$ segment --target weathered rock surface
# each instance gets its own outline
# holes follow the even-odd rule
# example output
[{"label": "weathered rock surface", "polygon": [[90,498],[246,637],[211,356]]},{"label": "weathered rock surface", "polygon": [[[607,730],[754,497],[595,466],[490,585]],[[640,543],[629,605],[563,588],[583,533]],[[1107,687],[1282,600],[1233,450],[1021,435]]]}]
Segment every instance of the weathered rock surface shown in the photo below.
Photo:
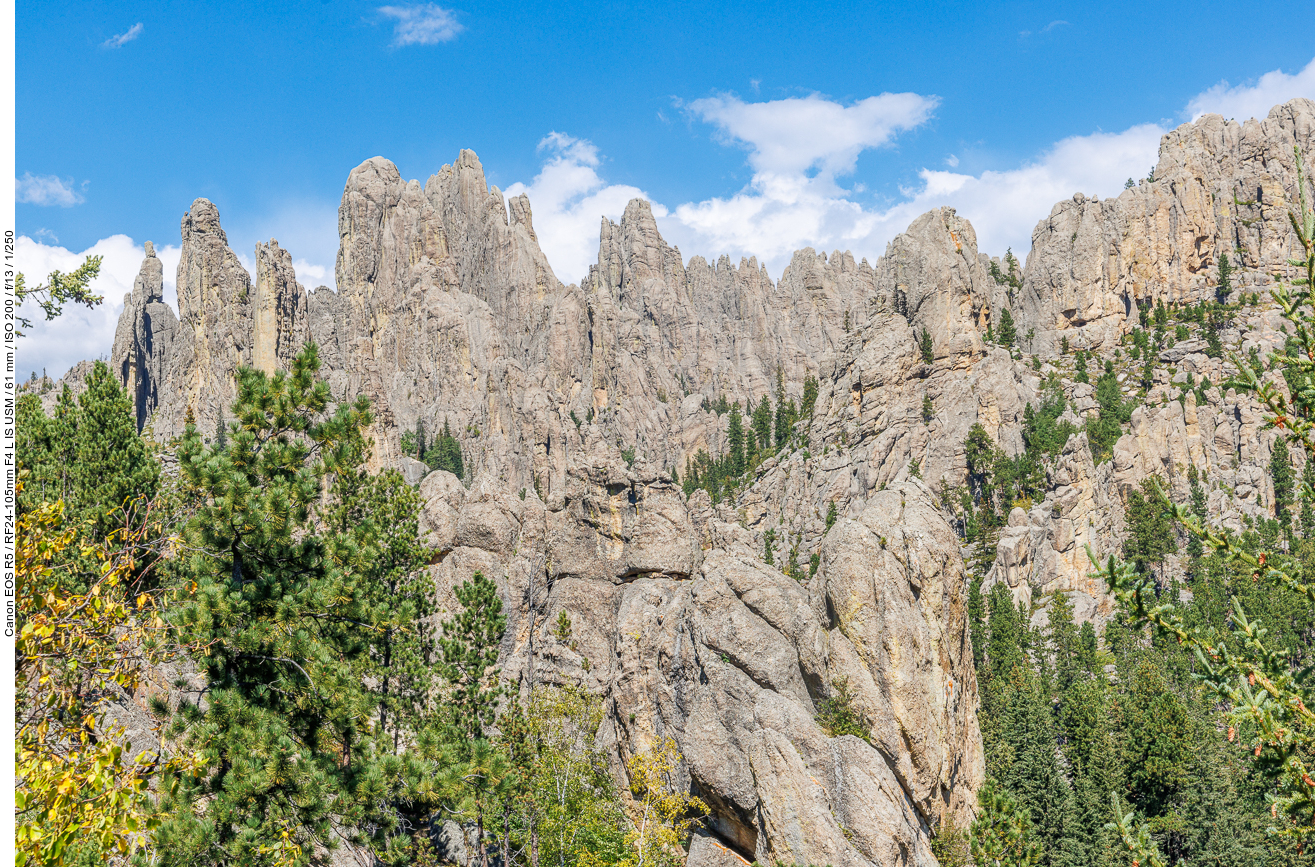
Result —
[{"label": "weathered rock surface", "polygon": [[[857,519],[839,522],[826,539],[822,569],[803,585],[760,562],[752,534],[733,524],[711,522],[712,547],[700,548],[683,495],[662,475],[616,465],[600,442],[570,479],[566,494],[544,505],[531,491],[522,500],[485,475],[466,490],[449,474],[433,473],[421,485],[428,499],[423,527],[446,553],[434,572],[442,604],[455,605],[451,589],[477,569],[498,579],[511,611],[503,650],[504,674],[524,689],[538,683],[584,682],[608,701],[603,740],[620,759],[647,748],[660,736],[675,737],[685,758],[681,780],[712,806],[705,839],[691,850],[690,864],[723,864],[730,855],[764,862],[933,865],[927,831],[942,821],[966,822],[984,770],[975,713],[976,689],[965,623],[966,581],[952,533],[924,485],[908,482],[878,494]],[[832,738],[815,722],[816,706],[842,679],[849,684],[872,742],[852,736]],[[572,642],[564,645],[552,633],[562,610],[572,622]]]},{"label": "weathered rock surface", "polygon": [[1107,351],[1137,323],[1136,304],[1198,300],[1213,295],[1221,253],[1254,272],[1238,289],[1255,292],[1267,286],[1270,266],[1281,266],[1289,254],[1292,236],[1286,213],[1296,200],[1295,144],[1308,154],[1315,152],[1315,101],[1299,98],[1272,109],[1266,119],[1239,122],[1208,114],[1163,136],[1153,181],[1144,181],[1113,199],[1102,200],[1079,194],[1059,204],[1036,226],[1019,297],[1013,301],[1021,333],[1035,328],[1035,345],[1028,349],[1053,357],[1063,336],[1076,348],[1103,346]]}]

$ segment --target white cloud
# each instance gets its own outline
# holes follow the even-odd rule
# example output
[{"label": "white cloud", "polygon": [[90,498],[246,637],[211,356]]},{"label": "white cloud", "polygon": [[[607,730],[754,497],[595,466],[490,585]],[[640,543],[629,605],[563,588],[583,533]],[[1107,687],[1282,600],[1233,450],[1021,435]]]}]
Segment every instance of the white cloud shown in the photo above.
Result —
[{"label": "white cloud", "polygon": [[15,179],[15,197],[18,202],[46,206],[57,205],[63,207],[69,207],[83,202],[84,198],[75,187],[72,178],[65,180],[53,175],[34,176],[29,172],[25,172],[23,176]]},{"label": "white cloud", "polygon": [[[76,304],[65,305],[62,315],[48,322],[35,302],[26,303],[21,313],[34,323],[18,344],[18,374],[25,379],[33,370],[39,375],[44,371],[57,380],[75,363],[85,359],[108,358],[124,296],[130,292],[145,254],[144,248],[125,235],[115,235],[99,241],[86,250],[74,252],[62,247],[44,244],[25,236],[18,236],[15,253],[19,268],[30,286],[44,284],[49,273],[55,270],[67,272],[78,268],[88,255],[102,255],[101,273],[91,284],[92,291],[105,297],[104,302],[92,309]],[[176,273],[181,250],[174,246],[156,247],[156,251],[164,267],[164,300],[176,309]]]},{"label": "white cloud", "polygon": [[[1154,164],[1162,128],[1149,123],[1118,133],[1097,133],[1064,139],[1019,168],[973,175],[923,168],[918,188],[903,191],[904,199],[884,209],[866,206],[852,198],[862,188],[842,189],[827,172],[808,173],[818,165],[848,166],[847,145],[827,148],[799,146],[789,155],[760,136],[761,153],[777,155],[770,163],[774,171],[757,171],[747,188],[732,196],[681,204],[671,209],[655,202],[652,209],[665,239],[685,255],[755,257],[779,278],[795,250],[808,246],[821,251],[846,250],[875,262],[888,242],[921,214],[939,206],[953,206],[975,225],[980,249],[999,255],[1010,246],[1021,256],[1029,249],[1032,228],[1057,202],[1079,191],[1092,195],[1116,196],[1129,176],[1140,177]],[[539,144],[550,156],[532,183],[509,186],[507,196],[529,194],[540,244],[560,279],[578,281],[597,260],[598,225],[602,215],[617,220],[630,198],[648,198],[642,190],[628,185],[610,185],[599,175],[600,157],[594,144],[555,131]]]},{"label": "white cloud", "polygon": [[240,213],[233,214],[231,219],[222,214],[224,227],[231,247],[254,280],[254,249],[257,242],[266,243],[273,238],[293,256],[293,265],[299,282],[309,290],[321,285],[333,287],[335,283],[334,267],[338,250],[338,203],[329,201],[293,200],[283,202],[275,209],[253,217]]},{"label": "white cloud", "polygon": [[398,47],[415,44],[428,45],[451,41],[466,28],[456,20],[454,12],[431,3],[401,6],[382,6],[377,10],[382,16],[395,20],[393,46]]},{"label": "white cloud", "polygon": [[[607,185],[597,172],[600,162],[597,149],[592,143],[553,131],[539,143],[538,148],[549,155],[540,172],[529,184],[514,183],[505,191],[508,198],[524,193],[530,198],[536,235],[558,278],[568,282],[579,282],[587,275],[589,266],[597,262],[599,227],[603,216],[619,219],[627,203],[634,198],[649,198],[643,190],[627,185]],[[654,215],[666,215],[666,209],[654,203]]]},{"label": "white cloud", "polygon": [[[753,175],[746,187],[734,195],[653,208],[664,236],[687,256],[755,256],[778,278],[795,250],[807,246],[823,251],[848,250],[871,261],[920,214],[939,206],[953,206],[974,224],[981,250],[998,255],[1011,246],[1020,257],[1030,249],[1032,230],[1057,202],[1080,192],[1101,198],[1119,195],[1127,178],[1142,178],[1157,160],[1159,140],[1169,128],[1148,122],[1117,132],[1099,132],[1062,139],[1017,167],[974,174],[959,173],[957,155],[945,158],[946,169],[922,168],[917,186],[901,190],[902,199],[886,206],[858,201],[864,185],[843,186],[836,180],[852,172],[862,151],[890,144],[899,133],[926,123],[939,103],[935,96],[885,94],[845,105],[817,95],[749,104],[734,96],[708,97],[683,106],[691,115],[715,125],[721,143],[746,148]],[[544,251],[563,279],[578,279],[595,260],[598,217],[617,218],[629,198],[644,194],[634,187],[610,185],[600,175],[598,150],[590,143],[555,132],[540,144],[552,154],[532,184],[515,184],[507,193],[528,192],[535,209],[535,225]],[[1215,86],[1189,101],[1185,113],[1194,119],[1209,110],[1235,117],[1265,116],[1271,106],[1300,95],[1315,95],[1315,63],[1293,75],[1272,71],[1246,87]],[[1045,29],[1053,30],[1067,23],[1055,21]]]},{"label": "white cloud", "polygon": [[695,100],[687,109],[697,117],[718,127],[723,138],[749,148],[751,166],[757,173],[798,175],[815,169],[828,179],[853,172],[860,151],[887,144],[898,131],[909,130],[929,120],[940,99],[912,93],[885,93],[845,106],[816,95],[748,104],[731,95]]},{"label": "white cloud", "polygon": [[139,22],[135,24],[125,32],[111,37],[102,44],[102,47],[109,49],[115,49],[121,47],[127,43],[134,40],[140,36],[144,29],[143,24]]},{"label": "white cloud", "polygon": [[1187,113],[1193,121],[1207,113],[1216,113],[1228,118],[1244,121],[1251,118],[1266,118],[1271,108],[1297,97],[1315,98],[1315,58],[1298,72],[1290,75],[1280,70],[1268,71],[1252,84],[1230,87],[1226,81],[1222,81],[1202,93],[1188,103]]}]

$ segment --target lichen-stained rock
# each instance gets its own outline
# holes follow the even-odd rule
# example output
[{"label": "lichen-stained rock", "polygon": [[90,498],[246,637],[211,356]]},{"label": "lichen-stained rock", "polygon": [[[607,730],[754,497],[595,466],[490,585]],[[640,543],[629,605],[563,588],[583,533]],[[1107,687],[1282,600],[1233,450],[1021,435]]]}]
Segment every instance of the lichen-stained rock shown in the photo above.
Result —
[{"label": "lichen-stained rock", "polygon": [[976,720],[976,682],[967,630],[967,582],[956,538],[924,485],[912,480],[875,493],[855,519],[842,519],[827,535],[822,547],[822,568],[816,579],[819,615],[829,618],[833,649],[846,648],[841,655],[862,662],[849,678],[858,705],[872,726],[874,742],[891,763],[906,790],[924,815],[935,821],[946,815],[961,820],[972,813],[972,805],[964,796],[980,784],[983,772],[980,737]]},{"label": "lichen-stained rock", "polygon": [[937,358],[951,357],[954,368],[966,368],[979,359],[985,349],[982,335],[1002,292],[978,256],[975,231],[967,221],[956,215],[953,208],[941,208],[918,217],[905,232],[895,238],[877,264],[877,283],[894,310],[906,317],[918,335],[927,332],[932,336],[933,352]]},{"label": "lichen-stained rock", "polygon": [[1213,296],[1221,254],[1254,271],[1242,289],[1250,292],[1268,286],[1267,268],[1282,264],[1289,254],[1292,237],[1286,214],[1296,197],[1295,144],[1308,154],[1315,152],[1315,102],[1300,97],[1273,108],[1265,119],[1240,122],[1209,114],[1167,133],[1162,139],[1153,181],[1143,181],[1112,199],[1100,200],[1079,193],[1057,205],[1035,228],[1016,312],[1021,329],[1035,329],[1037,350],[1053,356],[1063,336],[1076,348],[1109,348],[1136,324],[1138,303],[1191,302]]}]

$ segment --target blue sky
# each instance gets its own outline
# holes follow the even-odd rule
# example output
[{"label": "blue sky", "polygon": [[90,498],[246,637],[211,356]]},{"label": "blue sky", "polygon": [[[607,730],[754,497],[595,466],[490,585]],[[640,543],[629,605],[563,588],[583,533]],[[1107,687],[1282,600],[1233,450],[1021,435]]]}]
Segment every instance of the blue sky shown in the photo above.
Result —
[{"label": "blue sky", "polygon": [[93,250],[106,254],[105,307],[35,331],[22,348],[21,367],[61,374],[75,359],[107,353],[120,298],[130,285],[147,238],[162,250],[171,281],[181,215],[197,195],[216,202],[234,250],[249,260],[255,241],[276,237],[294,255],[303,284],[332,283],[338,201],[349,169],[375,154],[393,159],[404,176],[425,179],[467,147],[479,153],[491,184],[530,195],[538,231],[559,278],[579,280],[596,254],[599,216],[616,217],[633,194],[652,200],[664,234],[686,255],[758,255],[776,278],[796,247],[847,248],[871,259],[921,211],[953,203],[974,222],[984,250],[1025,252],[1033,225],[1072,192],[1114,196],[1127,176],[1143,176],[1154,161],[1159,134],[1205,110],[1245,118],[1295,95],[1315,96],[1315,53],[1306,27],[1285,4],[1001,3],[802,4],[798,3],[385,3],[20,3],[17,9],[16,149],[17,217],[24,271],[37,276]]}]

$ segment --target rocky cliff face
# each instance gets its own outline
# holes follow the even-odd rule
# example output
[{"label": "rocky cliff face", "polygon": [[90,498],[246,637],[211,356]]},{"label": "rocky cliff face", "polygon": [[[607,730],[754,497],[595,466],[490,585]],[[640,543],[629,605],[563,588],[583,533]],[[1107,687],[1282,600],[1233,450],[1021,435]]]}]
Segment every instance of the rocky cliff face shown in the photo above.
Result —
[{"label": "rocky cliff face", "polygon": [[[1219,252],[1239,248],[1248,292],[1287,249],[1276,219],[1293,195],[1292,144],[1312,145],[1315,104],[1299,99],[1244,125],[1209,116],[1165,136],[1155,179],[1104,203],[1078,195],[1037,226],[1020,291],[994,281],[971,226],[948,208],[922,215],[873,263],[801,249],[775,283],[754,260],[685,261],[661,237],[647,202],[632,201],[618,223],[602,221],[598,262],[580,286],[560,283],[539,247],[527,198],[506,201],[469,150],[421,185],[377,157],[350,172],[339,213],[338,289],[304,290],[277,242],[257,246],[254,282],[228,248],[214,205],[199,198],[183,220],[177,320],[160,300],[161,267],[149,250],[116,335],[113,363],[158,439],[180,433],[188,408],[208,431],[232,400],[237,366],[284,367],[306,338],[315,339],[336,398],[366,394],[375,408],[376,462],[405,468],[421,487],[426,535],[440,553],[431,571],[443,605],[453,607],[452,588],[478,569],[498,579],[510,618],[501,661],[513,684],[581,682],[607,698],[604,739],[622,776],[626,757],[671,734],[686,757],[681,778],[713,808],[690,852],[692,866],[779,859],[796,863],[932,865],[931,829],[968,820],[984,768],[965,609],[968,577],[941,495],[965,479],[964,438],[977,422],[1011,455],[1021,450],[1023,413],[1050,374],[1063,384],[1076,423],[1097,404],[1057,349],[1061,339],[1107,352],[1136,321],[1138,301],[1192,299],[1211,293]],[[1273,501],[1262,469],[1273,443],[1252,403],[1213,386],[1201,403],[1184,378],[1226,380],[1230,368],[1188,341],[1163,354],[1164,369],[1110,460],[1097,467],[1084,434],[1072,437],[1051,469],[1045,498],[1010,515],[990,575],[1033,606],[1062,591],[1086,619],[1109,615],[1102,586],[1088,575],[1087,546],[1103,556],[1119,547],[1126,493],[1154,473],[1182,497],[1189,462],[1209,475],[1211,513],[1235,524]],[[730,503],[682,494],[671,473],[698,451],[725,452],[726,418],[706,408],[720,398],[747,403],[778,391],[799,402],[807,376],[819,380],[814,412],[797,426],[797,445],[763,462]],[[432,433],[446,425],[463,443],[468,483],[400,456],[399,437],[422,421]],[[845,683],[870,736],[832,737],[816,722],[818,707]],[[1271,312],[1242,314],[1224,342],[1243,351],[1281,341]],[[982,339],[1005,308],[1013,311],[1036,365]],[[570,646],[553,638],[551,626],[564,610],[574,626]],[[917,346],[931,336],[930,362]]]},{"label": "rocky cliff face", "polygon": [[1071,346],[1111,348],[1136,323],[1136,304],[1198,300],[1214,294],[1221,254],[1254,272],[1242,289],[1255,292],[1270,284],[1270,270],[1284,271],[1293,238],[1286,216],[1296,199],[1295,145],[1308,155],[1315,151],[1315,101],[1296,99],[1272,109],[1267,118],[1243,123],[1208,114],[1163,136],[1153,180],[1143,181],[1113,199],[1101,200],[1079,194],[1055,206],[1049,217],[1036,226],[1019,297],[1012,300],[1021,333],[1035,329],[1035,351],[1053,357],[1063,336]]}]

